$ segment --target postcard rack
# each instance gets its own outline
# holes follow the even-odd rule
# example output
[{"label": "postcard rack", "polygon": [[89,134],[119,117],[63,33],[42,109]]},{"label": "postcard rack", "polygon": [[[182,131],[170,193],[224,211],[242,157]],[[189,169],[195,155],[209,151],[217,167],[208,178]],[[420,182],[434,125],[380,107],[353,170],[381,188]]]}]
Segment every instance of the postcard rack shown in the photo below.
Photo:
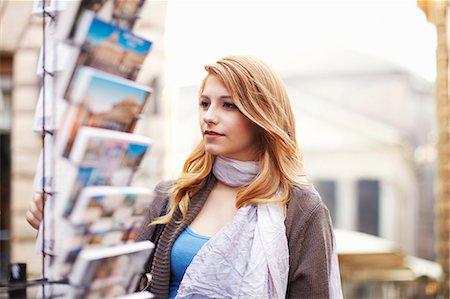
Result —
[{"label": "postcard rack", "polygon": [[[152,89],[134,82],[153,43],[132,33],[132,27],[137,20],[145,0],[135,1],[131,4],[116,0],[103,0],[51,1],[33,0],[33,15],[42,17],[42,45],[36,72],[42,83],[33,121],[33,131],[40,135],[42,147],[36,171],[33,190],[43,203],[43,212],[36,245],[37,250],[42,256],[42,273],[39,279],[10,282],[6,289],[11,298],[26,297],[27,287],[38,287],[38,298],[51,298],[64,297],[81,298],[87,295],[95,297],[108,297],[133,293],[144,270],[143,266],[153,248],[151,241],[133,242],[137,231],[142,224],[153,195],[148,190],[131,186],[132,179],[144,156],[152,146],[152,139],[134,134],[136,123],[141,119],[153,93]],[[151,294],[143,292],[139,298],[151,298]],[[120,51],[121,61],[112,55]]]}]

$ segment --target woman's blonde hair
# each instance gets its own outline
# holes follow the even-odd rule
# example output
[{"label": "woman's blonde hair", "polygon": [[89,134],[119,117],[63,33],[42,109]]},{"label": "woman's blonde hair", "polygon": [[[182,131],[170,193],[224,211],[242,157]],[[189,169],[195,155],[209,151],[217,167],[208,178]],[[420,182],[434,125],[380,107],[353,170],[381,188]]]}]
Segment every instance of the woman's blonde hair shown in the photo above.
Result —
[{"label": "woman's blonde hair", "polygon": [[[293,183],[302,184],[298,177],[304,175],[302,156],[299,151],[296,139],[295,124],[295,119],[284,84],[281,79],[270,67],[260,60],[247,56],[228,56],[212,64],[204,66],[208,74],[203,81],[199,92],[202,93],[208,76],[213,75],[218,77],[223,83],[231,95],[240,112],[257,125],[257,138],[259,145],[259,157],[260,171],[252,182],[238,191],[236,201],[237,208],[249,205],[272,202],[287,203]],[[158,218],[151,224],[168,223],[178,206],[184,219],[187,213],[190,200],[205,184],[214,163],[214,156],[205,151],[204,141],[201,141],[196,147],[185,162],[182,173],[170,191],[169,211],[167,215]],[[281,195],[274,196],[280,188],[282,191]]]}]

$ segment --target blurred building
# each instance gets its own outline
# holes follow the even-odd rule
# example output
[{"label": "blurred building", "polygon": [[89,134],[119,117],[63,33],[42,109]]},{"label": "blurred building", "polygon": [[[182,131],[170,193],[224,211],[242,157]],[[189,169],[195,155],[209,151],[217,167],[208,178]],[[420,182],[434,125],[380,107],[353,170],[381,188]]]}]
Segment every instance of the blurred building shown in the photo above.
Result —
[{"label": "blurred building", "polygon": [[[315,61],[322,61],[315,67],[310,65],[299,71],[299,75],[285,79],[296,112],[300,145],[304,154],[307,173],[330,209],[335,227],[368,233],[396,242],[407,253],[434,260],[433,235],[434,201],[433,187],[435,164],[435,152],[434,145],[436,141],[434,123],[433,84],[391,63],[361,53],[334,50],[311,53]],[[339,63],[333,62],[338,57]]]},{"label": "blurred building", "polygon": [[436,298],[439,287],[439,282],[442,276],[442,268],[438,263],[405,254],[396,243],[368,234],[348,230],[334,229],[336,237],[343,291],[345,299],[374,298],[408,298],[427,299]]},{"label": "blurred building", "polygon": [[[11,242],[11,262],[24,262],[28,264],[29,275],[39,275],[41,271],[41,254],[36,251],[35,244],[36,233],[25,220],[25,214],[32,196],[33,182],[39,155],[42,145],[41,137],[32,131],[32,122],[42,80],[36,73],[39,54],[43,41],[43,17],[31,16],[33,1],[7,1],[0,1],[0,83],[3,98],[0,102],[1,160],[1,178],[0,182],[1,198],[1,219],[2,223],[1,240]],[[152,41],[152,49],[136,81],[153,88],[153,95],[146,113],[138,125],[137,134],[149,135],[155,142],[150,156],[146,157],[135,181],[136,185],[145,185],[149,187],[160,179],[163,172],[163,164],[155,162],[164,159],[165,145],[164,137],[160,129],[163,116],[166,111],[162,98],[164,56],[163,47],[165,26],[166,2],[147,1],[133,30],[137,34]],[[2,261],[6,260],[7,248],[2,246]],[[11,172],[7,171],[9,161],[11,165]],[[11,227],[9,233],[5,227]]]}]

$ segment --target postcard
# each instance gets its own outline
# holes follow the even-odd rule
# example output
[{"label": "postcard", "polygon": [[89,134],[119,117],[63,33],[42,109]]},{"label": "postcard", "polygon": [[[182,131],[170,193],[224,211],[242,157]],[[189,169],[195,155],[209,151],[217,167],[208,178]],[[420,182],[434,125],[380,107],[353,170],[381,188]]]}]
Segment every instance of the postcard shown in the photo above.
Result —
[{"label": "postcard", "polygon": [[127,0],[71,0],[64,11],[58,26],[58,36],[63,40],[68,40],[72,39],[77,28],[82,14],[86,11],[91,11],[100,19],[112,24],[118,25],[124,29],[132,30],[133,27],[146,0],[135,0],[131,1]]},{"label": "postcard", "polygon": [[[44,74],[44,68],[47,73],[47,76],[57,75],[57,73],[62,72],[65,68],[70,47],[66,44],[58,40],[56,36],[56,31],[59,24],[55,21],[49,20],[45,28],[45,45],[41,46],[39,57],[36,69],[36,74],[42,78]],[[45,55],[45,65],[44,62],[44,53]]]},{"label": "postcard", "polygon": [[55,78],[50,76],[45,76],[45,87],[43,86],[41,87],[38,100],[35,108],[33,120],[32,129],[34,132],[41,133],[44,131],[53,132],[60,127],[61,119],[67,106],[67,102],[56,96],[55,87],[54,82]]},{"label": "postcard", "polygon": [[66,172],[64,183],[59,194],[58,206],[60,204],[60,213],[65,217],[69,217],[82,189],[88,186],[126,186],[130,185],[133,176],[140,164],[144,156],[148,151],[152,143],[151,139],[146,137],[133,134],[88,127],[81,127],[75,139],[71,153],[68,160],[72,165],[71,171]]},{"label": "postcard", "polygon": [[68,219],[62,219],[63,222],[67,220],[71,224],[71,229],[67,230],[65,234],[66,240],[56,263],[55,269],[60,275],[64,276],[68,274],[78,254],[82,248],[101,247],[105,247],[132,242],[134,242],[138,229],[142,225],[149,207],[153,199],[151,192],[147,188],[129,187],[114,187],[99,186],[95,187],[87,187],[81,192],[71,215]]},{"label": "postcard", "polygon": [[67,108],[65,113],[63,126],[58,133],[57,141],[58,151],[63,157],[68,157],[72,148],[73,142],[80,127],[85,126],[101,128],[126,132],[133,132],[139,115],[143,113],[149,102],[152,92],[150,88],[134,83],[136,82],[125,79],[88,67],[83,67],[78,68],[74,81],[74,88],[69,97],[71,104]]},{"label": "postcard", "polygon": [[67,71],[65,71],[58,90],[66,100],[69,96],[73,87],[72,83],[78,67],[83,65],[88,66],[131,80],[135,80],[151,48],[152,42],[144,39],[136,35],[132,32],[110,23],[105,22],[96,17],[91,11],[86,11],[82,16],[73,41],[74,45],[69,52],[67,60]]},{"label": "postcard", "polygon": [[144,266],[155,245],[149,241],[142,241],[108,248],[92,249],[88,249],[81,251],[69,279],[71,285],[76,286],[72,290],[71,296],[89,298],[111,298],[127,294],[133,292],[141,275],[144,271]]}]

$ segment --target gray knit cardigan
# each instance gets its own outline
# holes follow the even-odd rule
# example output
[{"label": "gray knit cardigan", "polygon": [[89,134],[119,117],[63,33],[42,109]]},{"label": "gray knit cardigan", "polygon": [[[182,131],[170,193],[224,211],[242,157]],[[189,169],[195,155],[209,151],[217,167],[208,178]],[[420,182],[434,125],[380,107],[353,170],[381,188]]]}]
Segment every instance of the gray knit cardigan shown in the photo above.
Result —
[{"label": "gray knit cardigan", "polygon": [[[287,207],[287,216],[285,221],[289,252],[289,274],[286,298],[329,298],[329,282],[333,244],[333,235],[330,217],[328,210],[321,200],[318,194],[309,187],[296,185],[293,189]],[[213,187],[216,180],[211,174],[204,187],[192,197],[186,218],[182,220],[181,211],[177,209],[172,219],[163,229],[158,239],[154,252],[149,258],[152,280],[148,290],[154,294],[156,298],[168,298],[170,278],[170,255],[173,244],[180,234],[194,219],[200,211]],[[150,240],[155,230],[155,226],[148,226],[154,219],[162,214],[168,200],[168,190],[174,181],[167,181],[158,184],[155,189],[155,198],[152,203],[143,226],[139,230],[136,240]]]}]

